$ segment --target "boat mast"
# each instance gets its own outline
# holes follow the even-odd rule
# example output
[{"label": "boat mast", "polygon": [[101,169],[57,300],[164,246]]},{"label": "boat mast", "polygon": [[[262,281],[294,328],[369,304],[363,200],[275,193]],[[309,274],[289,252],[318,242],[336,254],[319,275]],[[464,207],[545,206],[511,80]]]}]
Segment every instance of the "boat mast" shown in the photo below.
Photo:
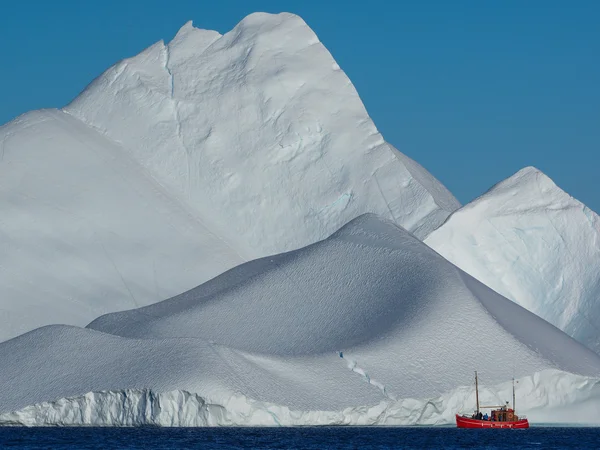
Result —
[{"label": "boat mast", "polygon": [[512,379],[513,401],[513,411],[516,411],[515,406],[515,385],[514,376]]},{"label": "boat mast", "polygon": [[475,378],[476,396],[476,409],[478,415],[479,413],[479,406],[478,387],[478,382],[477,371],[475,371]]}]

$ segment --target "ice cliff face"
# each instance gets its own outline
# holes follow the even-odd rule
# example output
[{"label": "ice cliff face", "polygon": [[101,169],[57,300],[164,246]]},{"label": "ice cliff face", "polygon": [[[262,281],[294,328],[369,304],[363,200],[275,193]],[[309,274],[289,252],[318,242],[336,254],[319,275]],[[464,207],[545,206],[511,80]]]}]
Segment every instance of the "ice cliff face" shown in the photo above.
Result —
[{"label": "ice cliff face", "polygon": [[245,261],[314,243],[364,211],[379,213],[423,237],[460,205],[447,190],[419,165],[386,144],[367,114],[352,84],[306,24],[295,15],[254,14],[224,36],[186,24],[168,46],[160,42],[135,57],[118,63],[97,79],[65,111],[47,110],[29,113],[0,128],[0,211],[0,341],[46,324],[57,323],[84,325],[101,314],[154,303],[185,291]]},{"label": "ice cliff face", "polygon": [[[247,423],[293,423],[442,423],[458,409],[473,408],[467,400],[473,389],[452,393],[460,386],[468,385],[476,368],[489,387],[508,380],[556,369],[588,377],[600,371],[600,357],[551,325],[465,274],[410,234],[390,222],[368,214],[355,219],[326,240],[298,250],[245,263],[184,294],[144,308],[103,316],[85,328],[49,325],[0,344],[0,412],[7,423],[88,423],[95,420],[109,423],[184,422],[196,411],[209,420],[236,423],[247,411]],[[543,377],[517,399],[538,398],[532,405],[560,396],[559,404],[573,404],[590,398],[591,378],[551,394],[550,383],[571,378]],[[149,397],[163,395],[164,416]]]},{"label": "ice cliff face", "polygon": [[[238,394],[220,401],[208,400],[196,394],[184,391],[156,393],[145,389],[99,392],[32,405],[17,411],[0,414],[0,425],[49,426],[152,426],[175,427],[241,426],[364,425],[436,425],[453,424],[455,412],[470,413],[475,401],[475,393],[471,387],[462,386],[436,398],[420,399],[385,400],[370,406],[365,405],[330,411],[295,411],[283,406],[256,401]],[[515,381],[520,415],[526,414],[532,423],[564,423],[594,425],[600,423],[597,405],[600,398],[600,380],[552,370],[548,370]],[[504,383],[496,386],[480,386],[479,398],[482,404],[502,404],[512,397],[512,383]]]},{"label": "ice cliff face", "polygon": [[600,351],[600,271],[600,219],[593,211],[561,190],[546,176],[535,168],[528,167],[500,183],[484,195],[454,213],[443,226],[429,236],[426,243],[459,267],[496,291],[545,319],[596,351]]}]

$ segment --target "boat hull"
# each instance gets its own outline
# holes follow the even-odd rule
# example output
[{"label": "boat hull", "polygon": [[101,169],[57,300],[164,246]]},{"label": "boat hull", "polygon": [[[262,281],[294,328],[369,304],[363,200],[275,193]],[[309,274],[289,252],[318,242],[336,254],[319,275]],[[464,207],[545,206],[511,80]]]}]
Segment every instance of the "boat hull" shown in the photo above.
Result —
[{"label": "boat hull", "polygon": [[521,419],[517,421],[490,421],[474,419],[466,417],[461,416],[457,414],[456,417],[457,428],[489,428],[512,429],[522,429],[529,428],[529,423],[527,419]]}]

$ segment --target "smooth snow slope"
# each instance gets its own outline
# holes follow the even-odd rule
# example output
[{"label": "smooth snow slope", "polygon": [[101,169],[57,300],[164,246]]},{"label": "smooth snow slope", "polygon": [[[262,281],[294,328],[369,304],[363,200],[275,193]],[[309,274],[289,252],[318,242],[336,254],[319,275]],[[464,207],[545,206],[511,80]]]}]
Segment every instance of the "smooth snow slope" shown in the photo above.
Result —
[{"label": "smooth snow slope", "polygon": [[122,61],[105,72],[65,109],[120,143],[169,191],[204,216],[209,216],[221,234],[249,259],[298,248],[324,238],[358,215],[368,212],[384,215],[422,238],[442,223],[449,214],[460,206],[454,197],[428,172],[385,142],[367,113],[353,85],[312,31],[300,17],[285,13],[276,15],[257,13],[247,17],[227,34],[197,29],[188,22],[168,45],[159,42],[135,57]]},{"label": "smooth snow slope", "polygon": [[173,201],[152,178],[146,175],[138,164],[128,159],[125,151],[96,131],[61,111],[46,110],[27,114],[0,129],[0,341],[49,323],[64,323],[84,325],[100,314],[149,304],[184,291],[243,261],[236,252],[204,226],[183,204]]},{"label": "smooth snow slope", "polygon": [[[473,406],[464,403],[473,390],[451,393],[470,382],[476,368],[490,385],[554,368],[587,376],[599,373],[600,357],[551,325],[468,276],[404,230],[371,214],[359,217],[326,240],[299,250],[246,263],[178,297],[139,309],[106,315],[93,322],[88,329],[59,326],[44,327],[0,345],[0,411],[5,413],[43,402],[71,398],[48,406],[39,405],[18,416],[26,422],[50,408],[55,419],[85,423],[71,408],[84,408],[87,416],[104,423],[124,423],[118,414],[134,414],[119,403],[130,389],[144,389],[133,397],[143,402],[148,392],[166,397],[178,415],[194,415],[199,409],[181,411],[186,391],[235,415],[249,410],[272,411],[279,419],[283,411],[312,411],[316,413],[288,417],[286,423],[322,423],[318,410],[353,416],[351,421],[372,420],[376,410],[382,413],[381,401],[403,406],[398,423],[431,423],[448,419],[456,409]],[[548,400],[549,391],[562,404],[574,402],[581,386],[595,386],[593,381],[558,389],[547,383],[557,383],[554,376],[539,375],[524,394],[538,398],[536,405]],[[227,417],[234,423],[265,423],[249,414],[245,419]],[[401,399],[428,399],[444,396],[433,408],[428,402]],[[116,394],[103,394],[81,397],[84,393],[114,390]],[[107,419],[98,408],[115,412]],[[567,373],[559,379],[570,380]]]},{"label": "smooth snow slope", "polygon": [[487,193],[454,213],[444,225],[429,236],[425,242],[449,260],[494,290],[540,316],[596,351],[600,352],[600,220],[593,211],[561,190],[546,175],[529,166],[496,186]]},{"label": "smooth snow slope", "polygon": [[[320,354],[339,351],[369,368],[372,377],[385,382],[388,390],[402,396],[427,393],[426,384],[439,386],[438,394],[459,384],[463,376],[469,377],[474,366],[496,368],[493,382],[510,378],[511,373],[526,374],[549,367],[585,374],[600,361],[599,357],[538,317],[499,295],[449,263],[413,236],[392,223],[371,215],[364,215],[351,222],[326,240],[299,250],[261,259],[243,264],[198,287],[171,299],[146,307],[103,316],[91,323],[89,328],[130,338],[197,338],[249,352],[282,356]],[[402,361],[412,361],[400,379],[396,373]],[[414,364],[420,354],[423,362]]]}]

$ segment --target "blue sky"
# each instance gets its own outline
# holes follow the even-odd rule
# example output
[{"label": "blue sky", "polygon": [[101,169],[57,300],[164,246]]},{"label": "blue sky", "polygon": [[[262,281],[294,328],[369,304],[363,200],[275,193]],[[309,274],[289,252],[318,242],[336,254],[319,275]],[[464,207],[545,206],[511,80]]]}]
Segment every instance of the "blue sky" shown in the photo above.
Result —
[{"label": "blue sky", "polygon": [[0,38],[3,45],[3,62],[0,74],[0,124],[28,110],[65,105],[106,68],[122,58],[132,56],[159,39],[169,40],[185,22],[192,19],[197,27],[227,31],[246,15],[256,11],[299,13],[312,27],[354,83],[373,120],[388,141],[432,171],[464,204],[526,165],[534,165],[549,175],[558,185],[600,213],[600,76],[600,1],[508,0],[499,1],[459,0],[387,1],[283,0],[171,0],[105,0],[101,2],[24,0],[3,5],[0,21]]}]

